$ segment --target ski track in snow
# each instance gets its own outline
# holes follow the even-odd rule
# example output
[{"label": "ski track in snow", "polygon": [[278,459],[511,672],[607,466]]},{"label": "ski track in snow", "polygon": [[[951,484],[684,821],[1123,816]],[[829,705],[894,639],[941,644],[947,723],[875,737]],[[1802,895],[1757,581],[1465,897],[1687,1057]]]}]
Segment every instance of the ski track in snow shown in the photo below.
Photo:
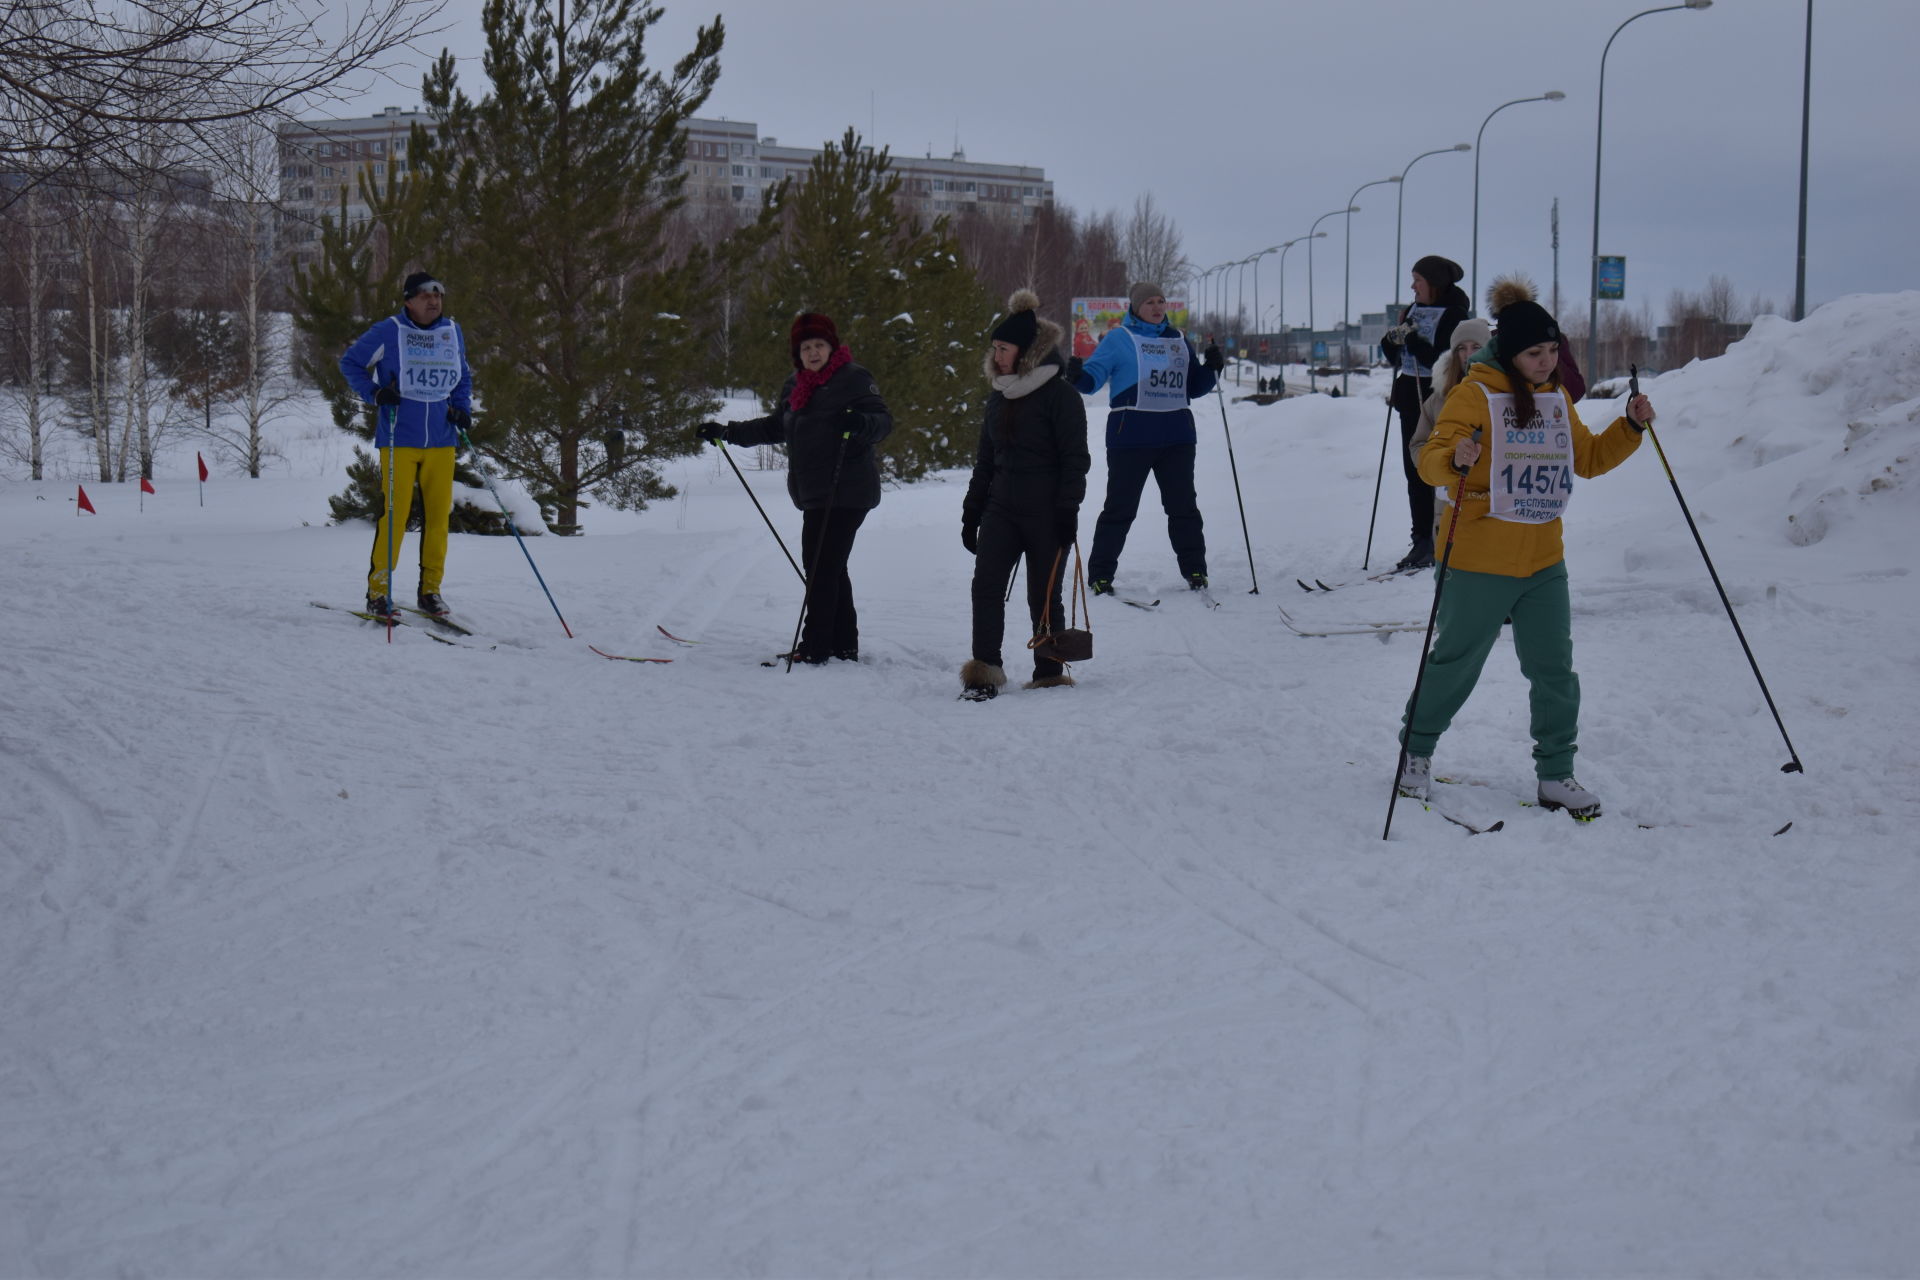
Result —
[{"label": "ski track in snow", "polygon": [[[887,492],[852,559],[864,660],[790,672],[758,665],[791,641],[800,584],[730,470],[711,453],[669,466],[685,497],[636,516],[593,508],[587,538],[528,542],[578,640],[567,639],[512,539],[453,538],[445,593],[479,635],[464,649],[306,605],[357,601],[369,531],[320,525],[343,459],[325,433],[287,440],[285,472],[257,482],[219,477],[195,505],[191,447],[166,453],[144,516],[121,485],[92,488],[98,519],[73,518],[70,482],[0,482],[0,527],[16,565],[0,630],[0,951],[10,991],[0,1054],[0,1274],[13,1275],[1817,1275],[1910,1276],[1920,1249],[1920,947],[1912,925],[1920,796],[1920,586],[1907,564],[1920,533],[1908,456],[1920,358],[1874,351],[1875,389],[1820,376],[1867,333],[1920,326],[1920,293],[1851,300],[1653,383],[1662,438],[1808,773],[1797,777],[1651,449],[1577,491],[1568,537],[1583,702],[1580,775],[1608,807],[1592,826],[1532,808],[1525,686],[1505,640],[1436,758],[1436,803],[1493,834],[1475,836],[1406,800],[1381,841],[1399,722],[1422,635],[1293,637],[1278,622],[1425,621],[1431,574],[1302,595],[1292,580],[1356,576],[1381,428],[1374,399],[1229,404],[1262,592],[1251,595],[1224,447],[1203,413],[1200,482],[1219,610],[1183,591],[1151,496],[1123,555],[1120,586],[1164,600],[1153,612],[1093,601],[1096,654],[1071,689],[1025,691],[1023,589],[1008,607],[1006,692],[988,705],[957,702],[971,567],[955,535],[964,474]],[[776,470],[746,474],[796,556],[799,524]],[[1405,515],[1386,485],[1373,568],[1400,554]],[[584,644],[673,664],[604,662]],[[1826,531],[1796,545],[1783,512]]]}]

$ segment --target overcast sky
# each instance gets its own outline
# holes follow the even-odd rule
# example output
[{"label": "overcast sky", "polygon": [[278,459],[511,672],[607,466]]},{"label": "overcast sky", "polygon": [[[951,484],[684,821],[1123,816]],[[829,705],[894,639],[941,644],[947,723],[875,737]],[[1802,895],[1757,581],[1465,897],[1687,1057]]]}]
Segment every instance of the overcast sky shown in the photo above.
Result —
[{"label": "overcast sky", "polygon": [[[1083,212],[1126,208],[1145,190],[1178,222],[1189,257],[1203,267],[1297,237],[1366,182],[1399,174],[1419,153],[1471,141],[1489,112],[1508,100],[1563,90],[1566,100],[1509,106],[1488,124],[1481,163],[1479,285],[1512,268],[1531,273],[1549,302],[1554,267],[1548,213],[1559,198],[1562,311],[1584,311],[1591,233],[1599,56],[1611,31],[1653,0],[1203,0],[1054,1],[710,0],[669,6],[650,43],[650,63],[664,68],[688,49],[694,28],[720,14],[728,28],[718,87],[700,114],[752,121],[786,145],[818,145],[851,125],[897,153],[950,153],[957,135],[969,159],[1044,167],[1059,202]],[[1600,252],[1627,256],[1627,304],[1663,318],[1669,293],[1728,276],[1742,299],[1762,294],[1786,314],[1793,301],[1806,0],[1717,0],[1708,10],[1652,13],[1622,31],[1609,58]],[[1814,0],[1808,306],[1848,293],[1920,288],[1920,0]],[[1433,251],[1471,267],[1474,154],[1422,158],[1405,179],[1403,267]],[[1396,186],[1363,191],[1352,219],[1353,314],[1394,298]],[[446,32],[353,107],[416,106],[420,71],[443,46],[455,52],[469,96],[484,94],[478,0],[452,0]],[[1315,243],[1315,316],[1323,326],[1341,313],[1343,218],[1333,217]],[[1307,321],[1307,243],[1286,257],[1286,320]],[[1261,306],[1270,309],[1280,283],[1275,254],[1261,265]]]}]

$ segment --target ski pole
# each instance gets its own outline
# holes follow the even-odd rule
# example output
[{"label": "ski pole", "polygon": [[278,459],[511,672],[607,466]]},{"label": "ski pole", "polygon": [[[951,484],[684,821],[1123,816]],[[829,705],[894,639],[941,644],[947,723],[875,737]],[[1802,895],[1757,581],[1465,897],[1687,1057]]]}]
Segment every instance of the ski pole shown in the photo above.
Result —
[{"label": "ski pole", "polygon": [[723,438],[714,442],[719,445],[722,454],[742,484],[750,498],[792,566],[804,584],[807,576],[792,555],[738,466],[733,460]]},{"label": "ski pole", "polygon": [[389,604],[386,620],[387,642],[391,645],[396,609],[392,602],[394,591],[393,577],[396,559],[394,514],[395,504],[394,446],[397,435],[398,409],[396,405],[389,418],[389,441],[386,461],[387,497],[385,514],[387,523],[387,561],[386,594]]},{"label": "ski pole", "polygon": [[808,572],[803,575],[803,600],[792,643],[786,656],[785,673],[790,673],[802,630],[810,605],[811,588],[816,578],[826,541],[833,504],[851,433],[846,431],[842,436],[842,446],[837,452],[828,492],[827,503],[822,513],[819,538]]},{"label": "ski pole", "polygon": [[[1804,768],[1789,738],[1781,717],[1696,525],[1652,424],[1645,424],[1645,435],[1651,440],[1721,601],[1791,757],[1790,761],[1780,767],[1782,773],[1804,773]],[[1630,365],[1629,408],[1632,399],[1640,395],[1637,377],[1637,365]]]},{"label": "ski pole", "polygon": [[1384,462],[1387,452],[1395,409],[1390,388],[1386,419],[1383,429],[1382,443],[1376,477],[1376,485],[1370,512],[1369,528],[1362,569],[1364,573],[1370,566],[1370,557],[1384,472]]},{"label": "ski pole", "polygon": [[574,638],[572,633],[527,548],[524,539],[517,528],[510,510],[499,494],[489,470],[481,460],[465,429],[460,429],[459,435],[462,445],[473,451],[475,467],[500,508],[509,529],[518,543],[529,565],[568,637]]},{"label": "ski pole", "polygon": [[[1382,840],[1389,839],[1393,814],[1399,793],[1399,781],[1408,757],[1408,744],[1418,704],[1442,595],[1446,581],[1447,569],[1463,504],[1468,468],[1460,470],[1453,498],[1453,513],[1450,518],[1444,547],[1436,571],[1435,589],[1414,688],[1410,697],[1402,732],[1392,791]],[[1477,428],[1472,437],[1477,443],[1483,432]]]},{"label": "ski pole", "polygon": [[1021,559],[1016,559],[1009,577],[1008,585],[1002,604],[1010,602],[1014,587],[1017,582],[1021,565]]},{"label": "ski pole", "polygon": [[1237,468],[1222,390],[1216,381],[1216,389],[1229,455],[1230,465],[1249,563],[1249,569],[1253,584],[1250,594],[1258,594],[1257,575],[1254,566],[1250,539],[1237,472]]}]

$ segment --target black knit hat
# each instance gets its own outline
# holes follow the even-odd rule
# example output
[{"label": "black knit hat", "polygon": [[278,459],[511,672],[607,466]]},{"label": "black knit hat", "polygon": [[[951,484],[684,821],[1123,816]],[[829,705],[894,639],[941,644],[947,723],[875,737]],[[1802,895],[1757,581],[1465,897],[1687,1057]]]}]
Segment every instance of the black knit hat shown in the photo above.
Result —
[{"label": "black knit hat", "polygon": [[1458,283],[1465,274],[1460,265],[1439,255],[1427,255],[1418,259],[1412,266],[1412,271],[1420,275],[1439,291]]},{"label": "black knit hat", "polygon": [[445,288],[430,271],[418,271],[407,276],[403,285],[403,300],[409,300],[422,291],[428,291],[444,294]]},{"label": "black knit hat", "polygon": [[1514,357],[1533,346],[1561,341],[1563,335],[1552,315],[1537,303],[1529,300],[1519,300],[1511,303],[1496,315],[1495,349],[1502,364],[1510,364]]},{"label": "black knit hat", "polygon": [[991,340],[1009,343],[1024,353],[1033,343],[1038,333],[1039,323],[1036,310],[1039,300],[1031,290],[1017,290],[1009,300],[1009,314],[991,331]]}]

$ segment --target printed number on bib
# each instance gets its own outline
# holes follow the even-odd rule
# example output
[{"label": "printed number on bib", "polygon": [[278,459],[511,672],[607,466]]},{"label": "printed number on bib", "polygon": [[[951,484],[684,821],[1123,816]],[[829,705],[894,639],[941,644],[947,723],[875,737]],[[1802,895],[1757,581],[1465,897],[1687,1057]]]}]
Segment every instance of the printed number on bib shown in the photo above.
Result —
[{"label": "printed number on bib", "polygon": [[397,360],[399,388],[403,398],[414,401],[436,402],[447,400],[461,379],[461,360],[456,326],[449,324],[429,330],[401,330],[399,339]]},{"label": "printed number on bib", "polygon": [[1143,412],[1177,412],[1188,408],[1186,382],[1188,351],[1185,340],[1178,335],[1161,338],[1145,338],[1123,328],[1136,347],[1135,410]]},{"label": "printed number on bib", "polygon": [[1574,484],[1571,411],[1564,395],[1559,391],[1536,393],[1533,418],[1521,424],[1513,395],[1488,392],[1483,386],[1492,425],[1492,457],[1490,463],[1489,515],[1509,522],[1543,524],[1561,518],[1571,500]]}]

